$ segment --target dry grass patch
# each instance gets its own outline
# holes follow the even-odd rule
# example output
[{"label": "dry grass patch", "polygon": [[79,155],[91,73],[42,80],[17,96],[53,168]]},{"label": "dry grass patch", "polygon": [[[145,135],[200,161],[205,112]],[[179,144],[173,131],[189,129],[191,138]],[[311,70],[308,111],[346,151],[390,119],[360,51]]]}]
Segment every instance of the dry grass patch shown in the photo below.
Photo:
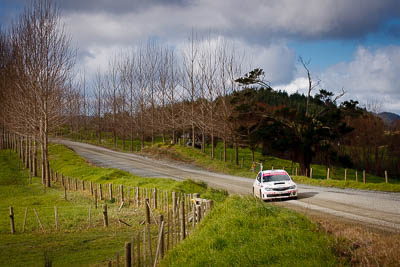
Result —
[{"label": "dry grass patch", "polygon": [[353,266],[400,266],[400,255],[399,251],[400,245],[400,233],[393,233],[382,230],[372,229],[362,225],[355,225],[354,223],[344,222],[330,218],[314,215],[309,215],[310,219],[317,223],[322,231],[324,231],[334,238],[336,252],[338,256],[343,258]]}]

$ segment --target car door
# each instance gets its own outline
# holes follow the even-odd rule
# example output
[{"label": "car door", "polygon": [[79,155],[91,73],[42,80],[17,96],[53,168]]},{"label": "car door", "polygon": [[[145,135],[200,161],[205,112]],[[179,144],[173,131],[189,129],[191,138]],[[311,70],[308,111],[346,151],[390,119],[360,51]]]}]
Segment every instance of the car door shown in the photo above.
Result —
[{"label": "car door", "polygon": [[261,178],[262,174],[263,173],[259,172],[256,179],[255,184],[255,192],[259,192],[259,191],[261,187]]}]

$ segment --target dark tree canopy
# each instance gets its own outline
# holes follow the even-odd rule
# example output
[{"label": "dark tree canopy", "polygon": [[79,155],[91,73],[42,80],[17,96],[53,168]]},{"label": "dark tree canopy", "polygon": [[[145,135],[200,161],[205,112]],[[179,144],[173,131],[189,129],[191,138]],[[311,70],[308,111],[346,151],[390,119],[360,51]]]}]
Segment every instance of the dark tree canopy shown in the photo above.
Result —
[{"label": "dark tree canopy", "polygon": [[[306,170],[310,170],[310,165],[316,151],[330,151],[332,143],[353,130],[345,121],[346,116],[355,116],[359,113],[357,106],[358,102],[352,100],[344,102],[340,105],[336,103],[338,98],[331,92],[321,89],[318,94],[310,98],[308,115],[306,111],[306,97],[297,93],[289,95],[285,92],[274,90],[270,87],[263,86],[259,77],[265,73],[260,69],[256,69],[243,77],[235,80],[245,87],[244,90],[234,93],[232,100],[234,107],[234,112],[230,119],[238,121],[236,130],[243,145],[248,145],[252,150],[258,145],[262,146],[264,152],[287,152],[291,154],[292,158],[300,163],[301,173],[305,174]],[[248,87],[255,84],[262,87]]]}]

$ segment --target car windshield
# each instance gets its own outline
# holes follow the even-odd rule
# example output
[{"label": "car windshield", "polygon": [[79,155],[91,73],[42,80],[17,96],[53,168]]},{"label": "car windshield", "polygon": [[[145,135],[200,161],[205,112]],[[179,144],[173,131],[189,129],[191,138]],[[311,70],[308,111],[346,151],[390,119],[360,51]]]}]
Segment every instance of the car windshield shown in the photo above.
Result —
[{"label": "car windshield", "polygon": [[271,174],[273,175],[268,174],[266,175],[264,174],[263,178],[263,182],[272,182],[285,181],[289,181],[291,180],[289,176],[286,174]]}]

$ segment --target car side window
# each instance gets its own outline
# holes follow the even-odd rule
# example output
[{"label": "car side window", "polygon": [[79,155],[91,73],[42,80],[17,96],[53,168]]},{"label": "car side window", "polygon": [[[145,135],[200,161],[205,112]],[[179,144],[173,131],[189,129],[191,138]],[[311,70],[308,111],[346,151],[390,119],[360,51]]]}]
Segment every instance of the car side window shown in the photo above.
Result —
[{"label": "car side window", "polygon": [[257,177],[257,181],[260,182],[261,182],[261,172],[260,172]]}]

